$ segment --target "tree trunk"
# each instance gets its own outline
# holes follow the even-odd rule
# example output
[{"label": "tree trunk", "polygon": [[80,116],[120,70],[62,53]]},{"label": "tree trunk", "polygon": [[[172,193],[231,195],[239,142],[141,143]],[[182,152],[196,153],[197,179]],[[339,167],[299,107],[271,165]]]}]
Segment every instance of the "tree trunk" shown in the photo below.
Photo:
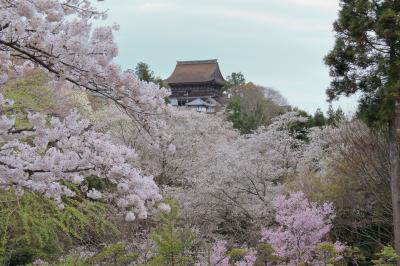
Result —
[{"label": "tree trunk", "polygon": [[[389,142],[390,164],[391,191],[392,197],[393,212],[394,234],[394,241],[396,253],[400,255],[400,155],[399,151],[400,127],[400,99],[395,99],[395,111],[394,115],[389,124]],[[398,261],[396,265],[400,266],[400,261]]]}]

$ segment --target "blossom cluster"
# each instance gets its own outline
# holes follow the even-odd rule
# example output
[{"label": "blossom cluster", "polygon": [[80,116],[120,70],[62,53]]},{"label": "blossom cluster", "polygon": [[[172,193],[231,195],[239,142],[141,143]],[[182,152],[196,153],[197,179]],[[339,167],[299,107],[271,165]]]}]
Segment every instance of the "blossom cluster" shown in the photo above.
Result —
[{"label": "blossom cluster", "polygon": [[[170,194],[179,200],[188,216],[207,233],[218,230],[212,226],[217,224],[226,226],[228,230],[235,230],[236,242],[243,242],[244,238],[256,241],[258,237],[256,227],[272,222],[272,201],[275,195],[280,193],[284,182],[289,181],[296,173],[305,145],[304,141],[298,139],[291,133],[290,126],[296,123],[305,121],[303,117],[291,112],[276,118],[269,127],[261,129],[254,134],[242,136],[237,133],[221,117],[194,113],[184,110],[175,111],[173,118],[168,124],[168,129],[171,134],[180,136],[172,141],[176,146],[176,154],[166,157],[167,173],[163,176],[175,176],[174,182],[178,177],[183,179],[184,189],[174,186],[166,188]],[[239,222],[241,218],[254,224],[254,228],[249,226],[244,232]],[[226,223],[226,215],[232,216],[235,223]]]},{"label": "blossom cluster", "polygon": [[92,27],[93,20],[104,18],[106,14],[97,10],[91,4],[90,0],[69,0],[65,1],[57,0],[0,0],[0,85],[10,77],[22,74],[26,71],[36,67],[42,68],[56,79],[66,81],[74,86],[113,100],[122,109],[143,126],[149,128],[156,126],[161,122],[157,119],[153,119],[155,114],[159,114],[164,105],[164,98],[169,95],[169,91],[154,84],[140,81],[133,73],[123,70],[113,62],[118,53],[118,49],[113,37],[114,30],[118,30],[118,26],[110,26]]},{"label": "blossom cluster", "polygon": [[[276,210],[276,215],[275,219],[278,224],[277,228],[264,228],[262,231],[262,240],[267,241],[272,247],[276,256],[282,260],[293,266],[305,264],[306,265],[325,265],[319,256],[317,250],[319,246],[330,231],[332,227],[332,223],[335,216],[335,212],[331,203],[325,203],[321,205],[309,201],[303,192],[296,192],[291,194],[287,197],[282,195],[277,197],[273,202]],[[344,251],[344,246],[339,242],[335,242],[334,247],[339,255]]]},{"label": "blossom cluster", "polygon": [[[122,212],[126,212],[126,220],[131,221],[136,218],[143,219],[147,218],[149,210],[162,199],[159,189],[151,176],[144,175],[141,171],[133,166],[137,159],[137,154],[134,150],[123,145],[114,144],[109,135],[92,130],[90,123],[86,120],[81,118],[77,111],[73,111],[62,120],[56,117],[46,117],[41,114],[32,114],[28,116],[32,128],[20,129],[15,127],[14,119],[2,114],[0,120],[0,189],[15,189],[18,193],[26,189],[39,193],[54,200],[63,209],[62,196],[73,197],[76,193],[64,185],[66,181],[71,182],[81,188],[88,198],[114,202]],[[86,176],[96,176],[106,180],[116,188],[109,191],[99,191],[93,188],[89,189],[83,184]],[[0,94],[0,111],[6,102]],[[161,209],[167,210],[167,206],[161,205]]]}]

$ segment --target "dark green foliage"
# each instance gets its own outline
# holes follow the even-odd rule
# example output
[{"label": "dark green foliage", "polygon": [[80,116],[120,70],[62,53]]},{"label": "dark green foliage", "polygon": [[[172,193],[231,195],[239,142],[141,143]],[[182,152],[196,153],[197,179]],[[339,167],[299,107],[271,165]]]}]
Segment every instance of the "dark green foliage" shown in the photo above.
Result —
[{"label": "dark green foliage", "polygon": [[249,134],[253,132],[261,126],[268,126],[273,118],[284,113],[286,109],[277,105],[271,100],[264,97],[262,90],[253,84],[250,83],[236,88],[235,86],[232,98],[227,102],[226,113],[227,120],[233,123],[233,127],[239,130],[241,134]]},{"label": "dark green foliage", "polygon": [[1,262],[3,262],[8,265],[13,266],[21,265],[25,265],[33,261],[34,261],[35,257],[38,255],[36,251],[30,248],[26,247],[24,248],[19,248],[14,251],[10,256],[8,260],[1,260]]},{"label": "dark green foliage", "polygon": [[312,117],[314,126],[322,127],[323,126],[327,124],[327,119],[325,117],[323,112],[318,108],[315,113],[313,119]]},{"label": "dark green foliage", "polygon": [[240,100],[236,99],[234,99],[230,101],[229,102],[226,109],[227,113],[227,120],[231,122],[232,122],[234,128],[238,129],[241,133],[242,134],[248,134],[252,132],[259,127],[256,120],[255,114],[250,114],[242,111],[242,106],[241,108]]},{"label": "dark green foliage", "polygon": [[168,87],[168,86],[163,80],[161,77],[155,76],[155,75],[154,71],[151,70],[149,65],[148,64],[143,62],[139,62],[136,66],[134,71],[136,75],[140,80],[148,82],[152,82],[160,86],[161,87]]},{"label": "dark green foliage", "polygon": [[143,81],[151,82],[154,81],[155,77],[154,76],[154,71],[151,70],[148,64],[143,62],[139,62],[136,66],[135,69],[135,73],[138,78]]},{"label": "dark green foliage", "polygon": [[327,125],[336,126],[341,122],[345,121],[346,119],[345,115],[341,108],[339,106],[336,112],[330,104],[327,112],[326,123]]},{"label": "dark green foliage", "polygon": [[113,185],[109,180],[95,176],[87,176],[82,184],[87,185],[88,189],[92,189],[93,188],[97,190],[102,191],[109,189],[113,187]]},{"label": "dark green foliage", "polygon": [[330,105],[326,114],[326,115],[318,108],[313,116],[304,111],[294,107],[293,111],[297,112],[301,116],[307,118],[307,122],[303,123],[296,123],[291,125],[290,129],[293,135],[297,138],[302,140],[309,141],[308,134],[310,128],[314,127],[333,126],[337,126],[341,121],[346,121],[346,117],[340,107],[335,111],[331,105]]},{"label": "dark green foliage", "polygon": [[345,121],[347,119],[346,118],[343,112],[340,107],[335,111],[331,105],[330,105],[326,114],[326,117],[325,114],[318,108],[312,117],[312,115],[304,115],[305,117],[309,117],[308,126],[309,127],[315,127],[332,126],[336,126],[341,122]]},{"label": "dark green foliage", "polygon": [[113,224],[104,218],[107,209],[103,204],[77,198],[75,199],[64,199],[65,210],[60,210],[53,201],[31,192],[25,192],[22,196],[17,197],[14,191],[0,191],[0,202],[1,206],[0,217],[0,265],[18,265],[25,264],[39,258],[51,261],[74,245],[81,244],[97,245],[102,241],[117,234],[117,230]]},{"label": "dark green foliage", "polygon": [[244,76],[241,72],[234,72],[226,78],[227,82],[234,86],[242,85],[246,84],[246,80]]},{"label": "dark green foliage", "polygon": [[336,126],[341,122],[345,121],[346,117],[341,108],[339,106],[335,111],[332,106],[333,105],[329,105],[329,107],[326,113],[326,115],[322,112],[320,108],[318,108],[314,114],[315,115],[311,115],[306,112],[301,110],[295,109],[293,110],[299,112],[300,115],[308,118],[308,120],[306,124],[307,128],[317,127],[330,126]]},{"label": "dark green foliage", "polygon": [[232,75],[227,76],[226,79],[227,83],[226,84],[223,88],[223,90],[228,90],[233,87],[242,85],[246,84],[246,80],[244,76],[241,72],[234,72],[230,74]]},{"label": "dark green foliage", "polygon": [[171,207],[170,213],[160,215],[161,226],[152,233],[152,239],[156,245],[155,254],[157,255],[150,261],[149,265],[159,266],[157,265],[173,266],[194,265],[193,256],[190,255],[191,250],[195,244],[195,236],[191,229],[185,227],[181,221],[177,205],[173,201],[168,201],[168,203]]},{"label": "dark green foliage", "polygon": [[342,1],[339,17],[334,26],[336,33],[336,44],[332,51],[326,56],[325,61],[330,68],[330,73],[333,78],[331,87],[326,91],[331,101],[341,95],[351,95],[358,91],[362,93],[359,115],[370,123],[387,122],[392,117],[394,108],[393,99],[399,96],[400,84],[400,1],[387,0],[383,1],[361,0]]}]

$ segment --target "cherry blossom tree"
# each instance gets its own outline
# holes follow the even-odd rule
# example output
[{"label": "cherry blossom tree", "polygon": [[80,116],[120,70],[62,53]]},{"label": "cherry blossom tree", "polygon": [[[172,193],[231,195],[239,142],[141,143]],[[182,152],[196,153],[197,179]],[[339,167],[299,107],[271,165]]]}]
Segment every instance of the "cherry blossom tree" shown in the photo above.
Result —
[{"label": "cherry blossom tree", "polygon": [[271,222],[272,202],[273,198],[282,191],[284,183],[295,176],[305,143],[294,136],[290,129],[290,125],[305,120],[294,113],[289,113],[277,118],[267,129],[261,129],[255,134],[243,136],[232,130],[231,126],[218,117],[210,117],[205,115],[187,113],[180,116],[175,125],[170,131],[172,135],[180,134],[172,143],[176,146],[176,152],[168,157],[167,161],[172,179],[179,178],[181,182],[164,187],[165,192],[178,199],[188,220],[198,226],[204,234],[211,238],[215,234],[229,235],[236,242],[241,243],[246,241],[255,243],[258,239],[257,228],[262,225],[266,225]]},{"label": "cherry blossom tree", "polygon": [[106,14],[97,10],[91,4],[89,0],[0,0],[0,66],[1,76],[0,80],[3,84],[10,77],[22,74],[26,71],[36,67],[42,68],[56,79],[64,80],[73,86],[77,87],[113,100],[118,106],[145,129],[157,126],[158,120],[149,118],[158,113],[163,106],[164,98],[170,93],[165,89],[161,89],[153,83],[142,82],[131,73],[122,71],[120,67],[112,62],[118,53],[117,46],[113,39],[113,33],[119,26],[92,28],[92,22],[98,19],[105,18]]},{"label": "cherry blossom tree", "polygon": [[219,145],[223,146],[224,140],[232,141],[237,138],[238,134],[232,128],[230,124],[224,121],[222,117],[218,115],[209,116],[187,109],[167,108],[162,117],[165,127],[152,132],[153,142],[146,135],[140,134],[138,126],[131,122],[129,117],[114,106],[111,105],[103,110],[94,113],[92,120],[98,129],[109,131],[114,138],[118,141],[136,149],[140,156],[140,166],[144,171],[152,173],[156,176],[160,183],[164,185],[168,184],[183,185],[194,180],[197,175],[207,167],[213,153],[213,149]]},{"label": "cherry blossom tree", "polygon": [[[294,178],[297,170],[297,165],[303,149],[304,143],[293,136],[290,130],[290,125],[305,120],[294,113],[288,113],[279,117],[267,128],[261,129],[254,134],[238,138],[233,144],[221,146],[212,160],[219,164],[207,171],[204,177],[204,181],[199,182],[196,187],[197,191],[212,195],[215,213],[210,217],[219,217],[220,222],[218,232],[236,235],[238,242],[246,241],[255,242],[257,237],[255,228],[267,224],[271,221],[272,201],[274,197],[282,191],[284,183]],[[203,182],[211,185],[205,187],[201,186]],[[227,217],[230,222],[226,223]],[[217,169],[222,169],[219,173]]]},{"label": "cherry blossom tree", "polygon": [[157,143],[150,142],[138,132],[127,116],[110,105],[110,108],[99,112],[95,115],[95,124],[102,130],[110,130],[111,134],[120,142],[135,148],[139,154],[139,166],[147,173],[153,173],[165,194],[175,198],[183,209],[182,214],[189,223],[198,227],[204,236],[213,238],[217,235],[228,235],[236,242],[241,243],[245,241],[254,243],[258,241],[258,227],[272,222],[272,201],[275,195],[280,194],[285,182],[295,177],[306,143],[298,138],[291,129],[294,124],[305,122],[305,118],[293,112],[280,116],[267,128],[261,129],[254,134],[242,136],[220,115],[211,116],[182,108],[170,108],[164,115],[166,127],[154,133]]},{"label": "cherry blossom tree", "polygon": [[[331,203],[326,203],[319,205],[308,200],[302,192],[297,192],[289,194],[289,197],[279,196],[274,200],[274,206],[276,210],[276,221],[278,225],[276,228],[264,228],[262,231],[262,239],[271,244],[274,251],[275,255],[279,257],[285,265],[293,266],[302,265],[325,265],[325,262],[318,255],[318,247],[324,240],[331,229],[333,220],[335,216],[335,212]],[[344,247],[340,242],[336,242],[334,246],[338,255],[344,251]]]},{"label": "cherry blossom tree", "polygon": [[[106,14],[97,10],[91,4],[89,0],[0,0],[0,87],[10,78],[17,77],[36,68],[43,69],[54,81],[63,83],[63,88],[80,88],[87,92],[113,101],[118,108],[143,129],[148,131],[163,125],[162,121],[154,116],[163,112],[165,98],[170,92],[152,83],[142,82],[132,73],[123,70],[113,62],[118,52],[117,46],[113,39],[113,33],[119,26],[91,27],[94,20],[105,19]],[[126,211],[126,220],[132,221],[137,217],[143,219],[147,217],[148,211],[162,197],[151,175],[145,175],[134,166],[137,156],[134,150],[123,145],[114,144],[109,135],[94,131],[90,123],[74,111],[62,120],[54,117],[48,118],[40,114],[29,114],[31,128],[17,129],[13,117],[7,116],[3,109],[7,102],[1,95],[0,102],[1,117],[0,122],[0,186],[4,189],[12,188],[19,192],[28,189],[42,194],[56,201],[62,209],[62,196],[72,197],[75,193],[65,185],[66,180],[80,186],[85,176],[94,175],[105,179],[114,186],[114,191],[102,192],[92,189],[86,192],[87,197],[94,199],[113,200],[120,209]],[[85,192],[86,188],[81,186]]]},{"label": "cherry blossom tree", "polygon": [[[109,135],[93,131],[88,121],[81,118],[77,111],[72,111],[63,121],[53,116],[49,120],[41,114],[32,114],[28,116],[32,128],[20,129],[15,128],[14,119],[3,114],[0,120],[0,139],[2,144],[0,148],[0,189],[14,189],[20,194],[26,189],[39,193],[54,200],[63,209],[62,196],[72,197],[76,194],[64,182],[69,182],[79,187],[90,198],[96,200],[102,199],[108,201],[114,202],[120,210],[126,213],[126,221],[133,221],[137,216],[140,220],[147,218],[148,212],[162,198],[152,176],[143,175],[133,164],[137,159],[137,155],[134,150],[123,145],[117,145],[113,143]],[[112,190],[103,192],[93,189],[89,189],[81,184],[86,176],[97,176],[112,184]],[[6,106],[12,104],[0,95],[0,111]],[[165,209],[163,204],[160,208]]]}]

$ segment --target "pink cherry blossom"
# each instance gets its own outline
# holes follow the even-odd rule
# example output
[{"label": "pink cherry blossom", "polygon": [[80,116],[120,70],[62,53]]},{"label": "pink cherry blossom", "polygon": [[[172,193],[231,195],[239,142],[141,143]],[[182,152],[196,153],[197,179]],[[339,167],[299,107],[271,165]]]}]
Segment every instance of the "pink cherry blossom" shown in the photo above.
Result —
[{"label": "pink cherry blossom", "polygon": [[[318,257],[316,251],[319,244],[323,242],[332,227],[332,222],[335,216],[334,210],[331,203],[326,203],[319,205],[308,200],[302,191],[301,192],[291,193],[288,197],[284,196],[279,196],[273,201],[276,212],[276,217],[277,227],[265,228],[262,231],[262,240],[266,241],[272,245],[275,255],[290,266],[296,266],[301,264],[310,265],[324,265]],[[341,253],[344,249],[340,242],[335,242],[336,252]]]},{"label": "pink cherry blossom", "polygon": [[[75,110],[62,120],[52,117],[47,124],[44,115],[31,113],[28,117],[32,128],[16,129],[13,120],[5,116],[0,120],[4,126],[0,127],[0,138],[1,142],[0,151],[0,188],[5,189],[14,188],[18,193],[24,189],[39,193],[53,200],[62,208],[62,196],[74,197],[75,193],[62,183],[68,180],[77,185],[81,185],[85,176],[95,176],[106,179],[117,187],[116,192],[110,191],[99,191],[93,188],[89,189],[85,184],[81,186],[81,190],[89,198],[96,200],[109,200],[117,205],[122,212],[128,211],[137,214],[139,218],[145,219],[155,203],[163,199],[152,176],[145,175],[133,165],[137,159],[136,152],[132,149],[122,145],[115,144],[108,134],[94,131],[88,121],[82,118]],[[4,99],[0,103],[0,111],[5,103]],[[0,94],[0,99],[4,98]]]},{"label": "pink cherry blossom", "polygon": [[154,114],[160,114],[165,106],[164,99],[170,92],[152,83],[142,82],[130,72],[124,71],[117,65],[113,61],[118,54],[118,48],[113,36],[119,26],[106,26],[92,27],[94,20],[105,19],[105,13],[98,10],[92,6],[90,0],[70,0],[66,1],[58,0],[0,0],[0,74],[0,86],[8,78],[20,75],[35,68],[41,68],[56,80],[62,80],[89,92],[112,100],[135,121],[147,129],[159,125],[159,121]]}]

